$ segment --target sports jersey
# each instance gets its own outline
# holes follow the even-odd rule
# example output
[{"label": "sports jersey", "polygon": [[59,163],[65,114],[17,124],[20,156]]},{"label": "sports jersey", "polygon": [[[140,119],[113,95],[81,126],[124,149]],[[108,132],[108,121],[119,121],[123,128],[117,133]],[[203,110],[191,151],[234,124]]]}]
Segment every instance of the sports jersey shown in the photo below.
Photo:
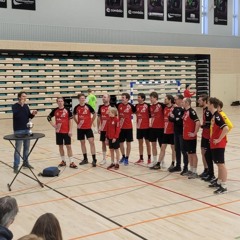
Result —
[{"label": "sports jersey", "polygon": [[56,130],[57,133],[68,133],[70,129],[69,128],[69,119],[73,119],[71,118],[73,117],[71,112],[68,108],[64,108],[60,109],[61,108],[56,108],[51,111],[47,118],[49,122],[50,120],[51,122],[52,117],[55,117],[55,123],[57,127]]},{"label": "sports jersey", "polygon": [[88,104],[84,104],[82,107],[79,103],[74,109],[74,115],[77,115],[77,120],[78,118],[77,124],[77,128],[80,129],[91,129],[91,114],[94,114],[95,112],[93,108]]},{"label": "sports jersey", "polygon": [[169,120],[174,123],[174,132],[177,134],[181,134],[182,136],[183,132],[183,120],[182,118],[184,113],[184,109],[181,107],[174,107],[174,108],[172,112],[172,114],[175,116],[171,117],[169,115]]},{"label": "sports jersey", "polygon": [[132,114],[135,113],[135,108],[132,104],[128,103],[126,104],[120,103],[117,105],[118,113],[119,113],[120,127],[122,129],[132,129]]},{"label": "sports jersey", "polygon": [[120,123],[118,117],[109,117],[107,123],[106,133],[106,137],[109,139],[117,139],[119,138],[120,130]]},{"label": "sports jersey", "polygon": [[232,123],[225,113],[223,111],[219,111],[219,112],[221,115],[224,121],[228,127],[229,128],[229,132],[233,127],[233,124]]},{"label": "sports jersey", "polygon": [[203,138],[208,139],[210,138],[210,127],[212,115],[210,111],[209,111],[207,107],[203,108],[203,120],[202,129],[203,127],[202,136]]},{"label": "sports jersey", "polygon": [[100,131],[106,131],[107,125],[107,121],[109,117],[108,111],[110,107],[110,105],[106,105],[102,104],[104,105],[100,105],[98,111],[98,115],[100,118]]},{"label": "sports jersey", "polygon": [[226,137],[226,135],[219,143],[215,144],[213,142],[214,139],[218,139],[220,136],[222,132],[222,129],[226,126],[227,126],[223,119],[221,115],[217,110],[213,115],[211,122],[210,133],[210,147],[211,149],[220,148],[225,148],[227,140]]},{"label": "sports jersey", "polygon": [[187,88],[184,92],[184,98],[190,98],[194,95],[196,94],[194,92],[190,92]]},{"label": "sports jersey", "polygon": [[136,108],[137,127],[137,129],[148,129],[149,127],[149,123],[150,109],[150,105],[146,103],[142,103],[144,104],[136,104],[135,108]]},{"label": "sports jersey", "polygon": [[155,103],[157,104],[152,104],[150,107],[150,113],[151,117],[150,122],[150,128],[164,128],[164,117],[163,110],[165,106],[163,103]]},{"label": "sports jersey", "polygon": [[91,94],[89,94],[87,98],[88,99],[88,103],[95,111],[96,107],[96,104],[97,100],[95,95]]},{"label": "sports jersey", "polygon": [[173,134],[174,132],[174,123],[169,121],[169,116],[172,112],[174,108],[173,106],[167,107],[167,105],[164,109],[164,134]]},{"label": "sports jersey", "polygon": [[197,114],[195,110],[191,108],[187,109],[189,110],[185,110],[183,117],[183,139],[186,140],[193,140],[197,138],[197,135],[193,137],[189,137],[188,134],[190,133],[194,133],[196,125],[196,122],[199,121]]}]

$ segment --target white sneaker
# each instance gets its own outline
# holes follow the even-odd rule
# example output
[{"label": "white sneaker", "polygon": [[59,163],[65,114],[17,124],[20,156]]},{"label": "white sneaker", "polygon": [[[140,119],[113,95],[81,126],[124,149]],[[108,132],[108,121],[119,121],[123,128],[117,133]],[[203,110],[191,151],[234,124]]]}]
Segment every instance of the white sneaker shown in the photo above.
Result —
[{"label": "white sneaker", "polygon": [[100,163],[100,165],[105,165],[106,164],[106,160],[104,158]]},{"label": "white sneaker", "polygon": [[165,169],[166,167],[166,165],[164,161],[162,161],[161,164],[160,164],[162,169]]},{"label": "white sneaker", "polygon": [[152,167],[159,161],[155,160],[157,161],[152,161],[149,165],[148,163],[148,167]]}]

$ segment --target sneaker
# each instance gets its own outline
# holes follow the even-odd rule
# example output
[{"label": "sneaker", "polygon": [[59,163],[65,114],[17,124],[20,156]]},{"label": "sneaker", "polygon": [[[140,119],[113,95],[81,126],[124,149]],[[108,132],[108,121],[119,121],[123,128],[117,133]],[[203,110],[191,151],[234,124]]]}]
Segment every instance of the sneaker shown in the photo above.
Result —
[{"label": "sneaker", "polygon": [[114,169],[117,170],[119,169],[119,164],[115,164]]},{"label": "sneaker", "polygon": [[164,169],[166,168],[166,165],[164,161],[162,161],[161,164],[161,168]]},{"label": "sneaker", "polygon": [[192,172],[191,171],[187,171],[183,176],[188,176],[192,175]]},{"label": "sneaker", "polygon": [[112,163],[106,168],[109,170],[114,167],[116,166],[114,165],[116,164]]},{"label": "sneaker", "polygon": [[220,187],[212,193],[217,194],[222,194],[227,193],[227,188],[223,188],[221,185]]},{"label": "sneaker", "polygon": [[72,168],[77,169],[78,168],[76,164],[73,162],[71,163],[70,163],[69,167]]},{"label": "sneaker", "polygon": [[151,163],[151,159],[148,159],[147,162],[148,165],[152,164]]},{"label": "sneaker", "polygon": [[186,169],[185,167],[182,172],[181,171],[180,175],[185,176],[186,176],[186,175],[188,171],[187,167]]},{"label": "sneaker", "polygon": [[120,164],[124,163],[125,159],[126,158],[122,157],[119,162]]},{"label": "sneaker", "polygon": [[124,163],[125,166],[129,165],[128,164],[128,160],[129,159],[125,158]]},{"label": "sneaker", "polygon": [[210,182],[212,185],[213,183],[218,181],[218,178],[216,178],[212,180]]},{"label": "sneaker", "polygon": [[208,175],[208,171],[206,170],[205,170],[198,176],[201,178],[206,177]]},{"label": "sneaker", "polygon": [[171,164],[168,169],[169,173],[170,171],[170,170],[174,168],[174,164]]},{"label": "sneaker", "polygon": [[100,165],[105,165],[106,163],[106,159],[103,159],[100,163]]},{"label": "sneaker", "polygon": [[30,169],[34,169],[33,165],[32,167],[28,162],[27,164],[23,164],[23,168],[25,169],[29,168]]},{"label": "sneaker", "polygon": [[137,164],[141,164],[145,161],[141,159],[140,159],[134,163]]},{"label": "sneaker", "polygon": [[66,162],[62,160],[58,166],[59,167],[61,167],[66,166]]},{"label": "sneaker", "polygon": [[169,169],[169,172],[180,172],[181,171],[181,167],[177,166],[176,166],[171,169]]},{"label": "sneaker", "polygon": [[221,185],[216,182],[213,183],[207,186],[210,188],[219,188]]},{"label": "sneaker", "polygon": [[210,182],[215,179],[215,176],[208,175],[207,177],[203,178],[202,179],[206,182]]},{"label": "sneaker", "polygon": [[13,170],[13,171],[15,174],[18,173],[18,167],[14,167]]},{"label": "sneaker", "polygon": [[152,162],[149,162],[151,163],[147,166],[152,167],[157,164],[158,161],[156,160]]},{"label": "sneaker", "polygon": [[153,166],[148,169],[155,170],[161,169],[160,162],[158,162]]},{"label": "sneaker", "polygon": [[188,179],[194,179],[198,178],[198,174],[196,173],[192,173],[192,174],[188,176]]},{"label": "sneaker", "polygon": [[84,159],[78,164],[81,165],[88,164],[88,159]]},{"label": "sneaker", "polygon": [[92,163],[92,167],[96,167],[97,160],[93,160]]}]

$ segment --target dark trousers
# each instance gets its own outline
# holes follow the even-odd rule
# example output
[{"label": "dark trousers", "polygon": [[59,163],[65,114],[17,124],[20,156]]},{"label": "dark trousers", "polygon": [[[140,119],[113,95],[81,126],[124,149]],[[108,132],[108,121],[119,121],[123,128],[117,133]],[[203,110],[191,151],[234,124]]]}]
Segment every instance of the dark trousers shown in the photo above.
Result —
[{"label": "dark trousers", "polygon": [[184,151],[183,150],[183,135],[178,133],[174,133],[174,140],[176,156],[176,165],[177,167],[181,167],[181,153],[183,156],[184,168],[187,168],[188,166],[188,156],[186,152]]},{"label": "dark trousers", "polygon": [[210,147],[210,143],[209,143],[206,150],[205,154],[205,158],[207,163],[208,169],[208,173],[210,176],[214,176],[214,167],[213,162],[212,155]]}]

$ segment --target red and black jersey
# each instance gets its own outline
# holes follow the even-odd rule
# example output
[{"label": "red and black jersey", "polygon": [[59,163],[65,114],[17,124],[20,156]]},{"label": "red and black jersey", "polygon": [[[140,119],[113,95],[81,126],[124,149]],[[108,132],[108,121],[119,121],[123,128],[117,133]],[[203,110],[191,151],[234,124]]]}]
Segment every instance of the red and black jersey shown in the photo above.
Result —
[{"label": "red and black jersey", "polygon": [[195,131],[196,123],[199,119],[195,110],[191,108],[187,109],[189,110],[185,110],[183,117],[183,139],[186,140],[193,140],[197,138],[197,136],[191,137],[188,136],[189,133],[193,133]]},{"label": "red and black jersey", "polygon": [[119,138],[120,130],[120,123],[118,117],[109,117],[107,121],[106,133],[106,137],[109,139],[117,139]]},{"label": "red and black jersey", "polygon": [[127,104],[119,103],[117,106],[118,111],[119,115],[120,123],[120,128],[123,129],[132,129],[132,114],[135,113],[135,108],[132,104],[128,103]]},{"label": "red and black jersey", "polygon": [[102,104],[104,105],[100,105],[98,111],[98,115],[100,119],[100,131],[106,131],[107,125],[107,121],[109,117],[108,111],[111,106],[110,105],[106,105]]},{"label": "red and black jersey", "polygon": [[95,112],[93,108],[88,104],[84,104],[82,107],[79,103],[76,107],[75,105],[74,112],[73,110],[74,115],[77,115],[77,120],[78,118],[77,125],[78,129],[90,129],[91,127],[91,114],[94,114]]},{"label": "red and black jersey", "polygon": [[69,120],[73,117],[71,112],[68,108],[64,108],[60,109],[61,108],[56,108],[52,110],[48,117],[47,116],[48,121],[51,121],[52,117],[55,117],[55,125],[57,126],[56,131],[58,133],[68,133],[70,129],[69,128]]},{"label": "red and black jersey", "polygon": [[213,115],[211,120],[210,135],[210,147],[211,149],[220,148],[225,148],[227,141],[226,135],[219,143],[216,144],[213,144],[213,140],[219,138],[222,132],[222,129],[226,126],[227,126],[221,115],[217,110]]},{"label": "red and black jersey", "polygon": [[170,121],[169,120],[169,116],[172,112],[174,108],[173,106],[167,107],[167,105],[164,109],[164,134],[173,134],[174,132],[174,123]]},{"label": "red and black jersey", "polygon": [[148,129],[149,127],[150,108],[150,105],[146,103],[142,103],[144,104],[137,104],[135,105],[136,111],[137,130],[138,129]]},{"label": "red and black jersey", "polygon": [[202,136],[203,138],[208,139],[210,138],[210,128],[212,115],[210,111],[209,111],[207,107],[203,108],[203,120],[202,129],[203,127]]},{"label": "red and black jersey", "polygon": [[152,104],[150,107],[150,117],[151,115],[150,124],[150,128],[164,128],[164,115],[163,111],[165,107],[166,106],[162,103],[155,103],[157,104]]}]

